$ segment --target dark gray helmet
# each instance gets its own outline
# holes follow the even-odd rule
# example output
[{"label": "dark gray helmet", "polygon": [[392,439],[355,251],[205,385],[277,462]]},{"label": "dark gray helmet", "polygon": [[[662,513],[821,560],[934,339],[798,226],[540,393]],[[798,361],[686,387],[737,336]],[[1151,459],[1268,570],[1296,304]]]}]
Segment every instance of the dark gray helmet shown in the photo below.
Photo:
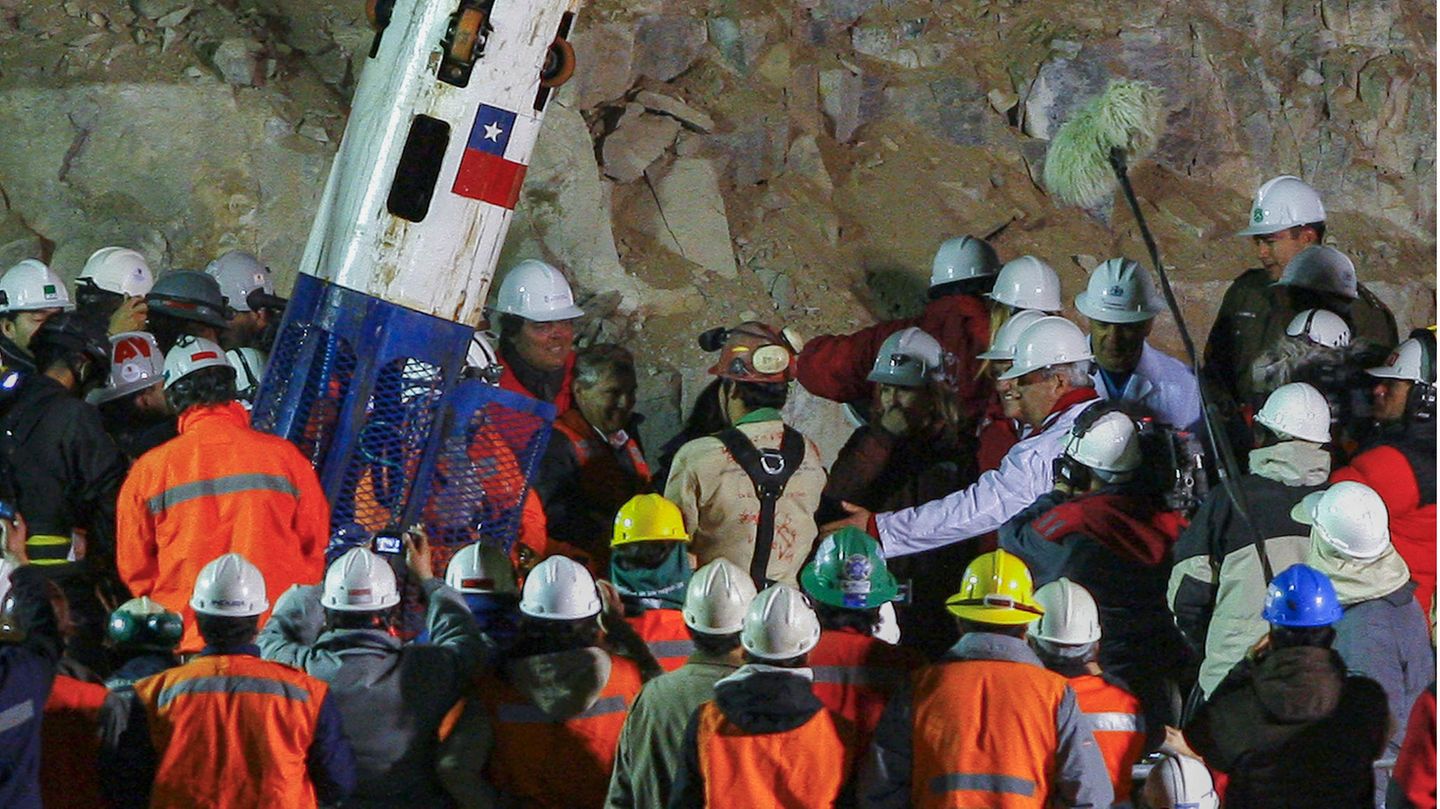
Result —
[{"label": "dark gray helmet", "polygon": [[179,319],[195,321],[222,329],[227,327],[232,312],[217,281],[206,273],[190,270],[174,270],[159,277],[146,297],[151,313],[158,313]]}]

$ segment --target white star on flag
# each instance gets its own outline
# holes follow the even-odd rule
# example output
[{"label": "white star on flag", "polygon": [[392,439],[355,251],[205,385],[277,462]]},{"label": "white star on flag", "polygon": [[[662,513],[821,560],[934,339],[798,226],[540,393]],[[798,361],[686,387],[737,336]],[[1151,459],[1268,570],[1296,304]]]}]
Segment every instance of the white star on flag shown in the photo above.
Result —
[{"label": "white star on flag", "polygon": [[484,126],[484,139],[498,142],[500,136],[503,132],[503,128],[497,124],[493,123],[489,123]]}]

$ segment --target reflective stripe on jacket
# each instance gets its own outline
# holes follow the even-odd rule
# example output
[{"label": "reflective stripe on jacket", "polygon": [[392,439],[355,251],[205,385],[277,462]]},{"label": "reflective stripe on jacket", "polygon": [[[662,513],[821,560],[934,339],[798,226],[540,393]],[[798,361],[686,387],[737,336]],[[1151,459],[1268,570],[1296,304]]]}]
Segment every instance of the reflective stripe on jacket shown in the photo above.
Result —
[{"label": "reflective stripe on jacket", "polygon": [[[569,439],[580,468],[582,493],[591,499],[598,501],[619,498],[622,503],[634,494],[638,483],[641,490],[651,479],[650,470],[634,437],[628,436],[623,446],[617,449],[604,440],[592,425],[588,423],[578,409],[572,409],[558,417],[554,424],[555,429]],[[618,459],[623,454],[631,469],[623,469]]]},{"label": "reflective stripe on jacket", "polygon": [[807,661],[813,673],[813,691],[825,707],[853,723],[856,729],[860,749],[865,749],[891,694],[906,682],[910,674],[924,662],[912,649],[892,645],[853,630],[824,630],[816,647],[810,654]]},{"label": "reflective stripe on jacket", "polygon": [[747,733],[731,722],[712,699],[697,711],[696,746],[707,806],[736,809],[778,807],[825,807],[834,805],[851,773],[850,734],[827,709],[820,708],[807,722],[791,730],[773,733]]},{"label": "reflective stripe on jacket", "polygon": [[683,665],[696,648],[684,622],[682,612],[677,609],[648,609],[639,615],[627,616],[626,620],[646,644],[665,672],[675,671]]},{"label": "reflective stripe on jacket", "polygon": [[1079,706],[1091,724],[1095,739],[1109,771],[1116,804],[1129,804],[1133,783],[1132,768],[1143,754],[1146,740],[1146,727],[1140,702],[1133,694],[1097,675],[1083,675],[1068,679]]}]

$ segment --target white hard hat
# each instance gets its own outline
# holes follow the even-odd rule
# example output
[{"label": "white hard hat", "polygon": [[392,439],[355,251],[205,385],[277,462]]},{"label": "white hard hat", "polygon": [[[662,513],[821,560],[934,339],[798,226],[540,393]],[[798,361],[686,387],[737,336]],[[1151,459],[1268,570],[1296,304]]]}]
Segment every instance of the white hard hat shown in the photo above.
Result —
[{"label": "white hard hat", "polygon": [[494,311],[518,316],[535,322],[546,322],[579,318],[584,312],[575,306],[572,291],[563,274],[550,264],[536,260],[524,260],[510,270],[502,282],[498,292]]},{"label": "white hard hat", "polygon": [[1103,261],[1091,272],[1086,290],[1081,292],[1075,299],[1076,309],[1088,318],[1106,323],[1135,323],[1153,319],[1161,309],[1148,273],[1141,265],[1131,259],[1116,258]]},{"label": "white hard hat", "polygon": [[1142,458],[1136,425],[1130,417],[1118,411],[1112,411],[1099,416],[1080,434],[1076,434],[1077,427],[1072,428],[1067,438],[1064,450],[1065,455],[1093,470],[1112,473],[1131,472],[1140,467]]},{"label": "white hard hat", "polygon": [[467,367],[477,370],[481,379],[491,384],[498,384],[504,368],[497,353],[493,347],[492,335],[488,335],[482,331],[477,329],[473,334],[467,351],[466,362]]},{"label": "white hard hat", "polygon": [[164,388],[168,389],[186,375],[205,368],[222,367],[234,369],[221,347],[210,340],[190,335],[186,335],[181,337],[165,356],[163,367]]},{"label": "white hard hat", "polygon": [[1312,533],[1343,556],[1362,561],[1378,558],[1391,546],[1387,508],[1381,496],[1366,484],[1350,481],[1343,481],[1334,484],[1324,491],[1309,494],[1292,508],[1291,517],[1299,523],[1312,525]]},{"label": "white hard hat", "polygon": [[1367,369],[1368,374],[1378,378],[1407,380],[1427,384],[1435,384],[1436,378],[1434,359],[1426,357],[1426,348],[1418,338],[1410,338],[1400,343],[1387,359],[1384,365]]},{"label": "white hard hat", "polygon": [[205,268],[205,272],[216,280],[230,307],[239,312],[252,311],[247,299],[252,291],[259,290],[271,296],[276,292],[271,270],[250,253],[237,250],[232,250],[211,261]]},{"label": "white hard hat", "polygon": [[164,358],[153,336],[146,332],[120,332],[111,337],[111,361],[106,384],[92,392],[86,399],[94,405],[118,399],[162,382]]},{"label": "white hard hat", "polygon": [[1146,806],[1156,809],[1219,809],[1220,804],[1210,772],[1201,761],[1187,756],[1173,755],[1166,758],[1152,768],[1146,779],[1142,794]]},{"label": "white hard hat", "polygon": [[367,612],[387,609],[400,602],[400,598],[395,575],[389,564],[367,548],[355,546],[333,562],[326,571],[320,603],[327,609],[345,612]]},{"label": "white hard hat", "polygon": [[537,618],[560,620],[574,620],[592,617],[600,614],[602,606],[594,580],[586,568],[565,556],[551,556],[536,565],[525,578],[519,609],[525,615]]},{"label": "white hard hat", "polygon": [[1016,342],[1026,328],[1047,315],[1039,310],[1025,309],[1013,313],[996,331],[990,347],[985,351],[977,355],[977,359],[1013,361]]},{"label": "white hard hat", "polygon": [[724,635],[740,632],[748,609],[756,595],[756,589],[749,575],[735,564],[724,558],[716,558],[694,572],[687,586],[682,612],[683,621],[691,629],[705,634]]},{"label": "white hard hat", "polygon": [[787,660],[808,653],[818,644],[821,630],[817,615],[800,590],[785,584],[774,584],[759,593],[751,603],[744,618],[741,634],[741,644],[745,651],[755,657],[770,660]]},{"label": "white hard hat", "polygon": [[52,309],[73,310],[74,306],[64,283],[60,277],[43,262],[33,259],[25,259],[9,268],[0,278],[0,312],[14,312]]},{"label": "white hard hat", "polygon": [[1065,646],[1081,646],[1097,642],[1101,637],[1098,609],[1092,595],[1082,586],[1066,578],[1062,577],[1039,588],[1034,594],[1035,601],[1045,612],[1031,624],[1029,635],[1035,639]]},{"label": "white hard hat", "polygon": [[1308,309],[1298,313],[1286,326],[1286,335],[1293,337],[1299,337],[1317,345],[1333,348],[1342,348],[1350,345],[1352,336],[1350,328],[1339,314],[1323,309]]},{"label": "white hard hat", "polygon": [[1281,386],[1271,393],[1254,417],[1256,422],[1282,435],[1322,444],[1331,442],[1331,413],[1328,401],[1317,389],[1307,383],[1296,382]]},{"label": "white hard hat", "polygon": [[927,376],[941,366],[944,353],[939,341],[918,327],[908,327],[892,334],[884,341],[876,357],[867,381],[905,387],[919,387],[923,385]]},{"label": "white hard hat", "polygon": [[993,290],[986,296],[995,301],[1019,309],[1036,309],[1048,312],[1059,311],[1062,307],[1060,296],[1061,287],[1058,275],[1054,269],[1037,257],[1026,255],[1007,262],[999,271]]},{"label": "white hard hat", "polygon": [[930,287],[952,282],[993,275],[998,271],[1000,264],[995,250],[984,240],[967,235],[948,239],[941,244],[934,256],[930,281]]},{"label": "white hard hat", "polygon": [[1353,300],[1358,297],[1358,283],[1354,263],[1336,248],[1313,244],[1299,252],[1285,265],[1280,278],[1274,285],[1293,286],[1320,292],[1334,294]]},{"label": "white hard hat", "polygon": [[1033,371],[1054,366],[1089,361],[1093,358],[1086,335],[1072,322],[1060,316],[1047,316],[1033,322],[1017,337],[1012,368],[997,377],[1002,380],[1018,378]]},{"label": "white hard hat", "polygon": [[100,248],[91,255],[76,278],[77,283],[88,280],[99,289],[128,297],[142,297],[148,293],[154,284],[154,276],[144,256],[132,249],[112,246]]},{"label": "white hard hat", "polygon": [[232,552],[223,555],[206,564],[198,575],[190,602],[190,607],[198,613],[229,617],[242,617],[257,616],[269,609],[264,578],[260,570],[243,556]]},{"label": "white hard hat", "polygon": [[226,359],[235,371],[237,397],[248,401],[253,399],[264,376],[268,363],[268,355],[259,349],[247,346],[225,351]]},{"label": "white hard hat", "polygon": [[1310,186],[1295,176],[1283,175],[1269,180],[1258,189],[1250,213],[1248,226],[1235,235],[1240,236],[1267,235],[1298,226],[1323,222],[1327,218],[1319,194]]},{"label": "white hard hat", "polygon": [[477,541],[464,547],[452,557],[447,567],[445,579],[448,585],[462,594],[491,594],[518,595],[515,572],[510,560],[500,549]]}]

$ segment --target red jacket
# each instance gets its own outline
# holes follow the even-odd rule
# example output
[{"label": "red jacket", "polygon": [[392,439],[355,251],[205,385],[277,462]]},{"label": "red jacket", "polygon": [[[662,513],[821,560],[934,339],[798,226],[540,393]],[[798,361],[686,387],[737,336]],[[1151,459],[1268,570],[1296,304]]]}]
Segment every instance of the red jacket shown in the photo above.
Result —
[{"label": "red jacket", "polygon": [[1396,446],[1380,445],[1355,455],[1349,466],[1333,471],[1330,482],[1355,481],[1368,485],[1380,495],[1388,510],[1391,540],[1396,550],[1409,566],[1412,578],[1417,584],[1416,599],[1423,609],[1428,610],[1436,587],[1436,548],[1437,514],[1434,488],[1425,491],[1409,458]]},{"label": "red jacket", "polygon": [[102,794],[98,773],[100,750],[100,715],[109,692],[104,686],[63,675],[56,676],[53,688],[44,708],[41,732],[42,753],[41,790],[43,805],[48,808],[102,809],[112,804]]},{"label": "red jacket", "polygon": [[1410,713],[1406,731],[1394,769],[1390,791],[1392,801],[1397,789],[1406,801],[1401,805],[1406,809],[1435,809],[1437,805],[1436,771],[1437,765],[1436,722],[1436,691],[1433,683],[1417,699]]},{"label": "red jacket", "polygon": [[909,648],[894,646],[854,630],[824,630],[817,645],[809,655],[807,663],[814,673],[813,692],[825,707],[854,725],[858,749],[866,749],[891,694],[908,680],[909,676],[925,662],[918,652]]},{"label": "red jacket", "polygon": [[[557,414],[563,413],[571,408],[573,403],[571,387],[573,380],[573,368],[576,354],[572,350],[567,357],[564,367],[564,375],[559,390],[552,403]],[[504,353],[497,353],[497,360],[504,369],[499,384],[500,388],[521,394],[532,399],[540,399],[532,392],[525,388],[504,358]]]}]

